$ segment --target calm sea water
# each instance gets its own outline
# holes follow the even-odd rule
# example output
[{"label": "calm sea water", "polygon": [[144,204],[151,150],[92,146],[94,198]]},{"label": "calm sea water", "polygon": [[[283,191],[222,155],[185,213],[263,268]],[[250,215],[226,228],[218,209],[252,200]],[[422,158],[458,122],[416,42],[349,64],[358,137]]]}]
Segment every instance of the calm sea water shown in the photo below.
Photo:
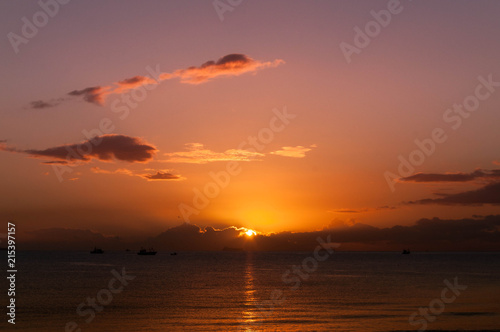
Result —
[{"label": "calm sea water", "polygon": [[[410,325],[408,317],[420,307],[427,308],[432,300],[441,298],[445,280],[452,282],[458,277],[458,284],[467,286],[453,302],[445,304],[444,311],[428,324],[427,330],[500,330],[500,253],[413,253],[407,256],[396,253],[334,253],[327,261],[319,262],[316,270],[302,276],[308,277],[298,285],[281,276],[294,265],[298,266],[313,253],[179,252],[177,256],[172,256],[167,252],[160,252],[155,256],[139,256],[134,252],[107,252],[101,255],[92,255],[87,252],[17,252],[17,324],[13,327],[4,320],[0,326],[4,330],[37,331],[64,331],[67,323],[73,321],[83,331],[370,331],[418,330],[422,324]],[[108,302],[89,324],[86,320],[92,316],[77,314],[77,307],[89,298],[95,298],[99,291],[103,302]],[[112,270],[121,272],[123,267],[128,275],[136,276],[118,293],[106,292],[113,277]],[[85,303],[80,310],[90,310]],[[437,299],[434,310],[440,310]],[[269,307],[274,298],[274,309]],[[112,284],[116,289],[121,283]],[[111,300],[105,294],[113,294]]]}]

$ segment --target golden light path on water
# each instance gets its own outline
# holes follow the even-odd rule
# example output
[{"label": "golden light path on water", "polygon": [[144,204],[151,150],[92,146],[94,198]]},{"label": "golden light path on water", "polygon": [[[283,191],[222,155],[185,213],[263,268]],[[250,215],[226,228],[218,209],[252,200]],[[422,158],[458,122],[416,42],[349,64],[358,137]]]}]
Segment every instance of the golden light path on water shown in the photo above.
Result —
[{"label": "golden light path on water", "polygon": [[252,324],[258,323],[258,318],[255,312],[256,307],[255,304],[257,300],[255,295],[256,291],[254,284],[254,269],[252,253],[250,251],[247,255],[245,275],[245,301],[243,315],[243,326],[247,325],[246,326],[246,331],[252,331]]}]

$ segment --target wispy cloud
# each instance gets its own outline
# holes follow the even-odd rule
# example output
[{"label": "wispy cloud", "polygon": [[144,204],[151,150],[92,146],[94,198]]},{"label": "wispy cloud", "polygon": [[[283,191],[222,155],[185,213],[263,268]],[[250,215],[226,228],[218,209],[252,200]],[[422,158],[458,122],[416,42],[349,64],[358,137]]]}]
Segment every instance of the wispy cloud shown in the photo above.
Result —
[{"label": "wispy cloud", "polygon": [[451,205],[486,205],[484,204],[500,205],[500,182],[488,184],[478,189],[452,194],[445,194],[441,193],[436,195],[442,196],[439,198],[430,198],[407,202],[410,204],[428,204]]},{"label": "wispy cloud", "polygon": [[164,154],[168,159],[164,160],[165,162],[178,163],[192,163],[201,164],[220,161],[255,161],[260,160],[265,155],[261,153],[238,149],[232,149],[221,152],[216,152],[205,148],[203,144],[199,143],[188,143],[186,145],[187,151],[173,152]]},{"label": "wispy cloud", "polygon": [[304,158],[306,153],[307,152],[312,150],[312,148],[318,147],[314,144],[309,147],[299,146],[287,146],[283,147],[279,150],[271,152],[269,153],[271,154],[285,157],[300,158]]},{"label": "wispy cloud", "polygon": [[141,138],[114,134],[95,136],[92,140],[87,140],[80,143],[63,145],[39,150],[35,149],[21,150],[12,147],[8,147],[4,144],[0,146],[0,150],[9,152],[24,153],[36,158],[52,159],[44,163],[56,163],[60,164],[82,162],[88,162],[94,159],[105,161],[111,161],[116,160],[130,162],[147,162],[152,159],[157,150],[154,146],[144,142]]},{"label": "wispy cloud", "polygon": [[104,104],[105,99],[107,95],[111,93],[111,87],[106,87],[96,86],[94,87],[89,87],[84,89],[78,90],[74,90],[68,93],[68,95],[73,96],[81,96],[85,101],[99,105]]},{"label": "wispy cloud", "polygon": [[167,78],[179,77],[181,79],[181,83],[198,84],[205,82],[217,77],[238,76],[244,73],[255,72],[262,69],[276,67],[285,62],[279,59],[273,61],[263,62],[253,59],[243,54],[230,54],[221,58],[217,61],[210,61],[206,62],[199,67],[189,67],[191,68],[176,71]]},{"label": "wispy cloud", "polygon": [[179,180],[183,179],[181,176],[172,174],[170,173],[159,171],[154,174],[142,174],[141,176],[151,181],[164,180]]},{"label": "wispy cloud", "polygon": [[[206,82],[219,77],[223,77],[238,76],[247,73],[255,73],[260,70],[267,68],[274,68],[285,62],[279,58],[273,61],[263,61],[255,60],[244,54],[229,54],[216,61],[208,61],[198,67],[194,66],[184,69],[178,69],[171,73],[165,72],[163,73],[159,72],[158,77],[136,76],[120,80],[109,85],[100,85],[74,90],[67,94],[71,97],[81,97],[84,101],[98,105],[103,105],[108,96],[114,94],[121,94],[133,89],[146,85],[155,84],[159,84],[161,81],[179,78],[181,83],[192,84],[198,84]],[[60,99],[47,101],[37,100],[30,103],[30,107],[39,109],[53,107],[68,99],[69,98],[58,98]]]},{"label": "wispy cloud", "polygon": [[455,172],[457,173],[418,173],[408,177],[404,177],[399,179],[399,181],[404,182],[466,182],[475,180],[480,179],[500,179],[500,170],[484,170],[478,169],[471,173]]},{"label": "wispy cloud", "polygon": [[60,105],[58,104],[64,100],[62,99],[58,99],[56,100],[52,100],[46,101],[40,100],[32,101],[30,104],[30,108],[37,109],[41,109],[54,107],[58,105]]},{"label": "wispy cloud", "polygon": [[124,168],[120,168],[115,170],[106,170],[99,167],[92,167],[91,170],[93,173],[102,174],[118,174],[132,176],[140,177],[149,181],[174,181],[185,180],[185,178],[179,175],[172,174],[170,170],[162,170],[158,171],[152,174],[139,171],[135,171],[128,169]]},{"label": "wispy cloud", "polygon": [[387,206],[382,206],[371,208],[348,209],[346,208],[339,209],[327,211],[329,212],[336,213],[349,213],[347,214],[354,213],[363,213],[376,211],[387,210],[393,210],[397,208],[394,206],[389,206],[385,205]]}]

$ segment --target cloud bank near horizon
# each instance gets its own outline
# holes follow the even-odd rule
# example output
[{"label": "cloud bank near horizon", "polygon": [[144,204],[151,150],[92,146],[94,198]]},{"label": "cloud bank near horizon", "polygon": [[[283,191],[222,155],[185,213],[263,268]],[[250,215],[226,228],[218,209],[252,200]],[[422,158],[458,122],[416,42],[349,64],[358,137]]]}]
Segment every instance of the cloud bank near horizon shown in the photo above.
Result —
[{"label": "cloud bank near horizon", "polygon": [[133,243],[115,236],[108,236],[86,230],[65,229],[55,228],[29,232],[29,241],[23,242],[22,247],[33,249],[75,249],[88,250],[90,243],[106,248],[122,250],[124,246],[128,247],[153,246],[159,250],[221,250],[225,247],[242,248],[246,250],[269,251],[309,251],[315,248],[318,236],[326,240],[329,235],[332,243],[340,243],[339,251],[358,250],[368,251],[389,250],[398,251],[408,247],[415,251],[464,251],[468,250],[481,251],[500,251],[500,214],[452,220],[436,218],[419,220],[411,226],[399,225],[383,228],[357,223],[353,220],[346,222],[334,221],[322,230],[309,232],[283,232],[267,234],[258,234],[250,238],[245,235],[241,228],[233,227],[218,229],[209,226],[202,228],[196,225],[186,223],[173,227],[153,238]]}]

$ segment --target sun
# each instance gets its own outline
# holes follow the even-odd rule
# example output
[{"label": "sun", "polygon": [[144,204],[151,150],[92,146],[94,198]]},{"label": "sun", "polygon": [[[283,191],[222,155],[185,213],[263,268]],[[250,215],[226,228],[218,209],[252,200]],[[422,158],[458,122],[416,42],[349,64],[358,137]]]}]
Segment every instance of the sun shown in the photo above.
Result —
[{"label": "sun", "polygon": [[250,237],[256,235],[256,232],[252,230],[247,230],[245,233],[246,235]]}]

